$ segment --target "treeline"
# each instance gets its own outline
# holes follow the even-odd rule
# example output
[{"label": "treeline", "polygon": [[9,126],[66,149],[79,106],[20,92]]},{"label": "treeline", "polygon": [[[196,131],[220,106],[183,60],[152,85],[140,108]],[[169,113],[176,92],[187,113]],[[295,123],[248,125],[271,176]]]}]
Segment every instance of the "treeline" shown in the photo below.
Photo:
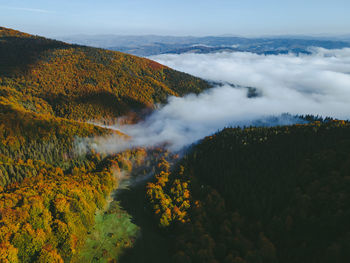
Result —
[{"label": "treeline", "polygon": [[169,187],[173,181],[178,179],[188,182],[188,189],[190,193],[190,208],[187,213],[189,219],[187,223],[177,225],[176,229],[166,228],[175,236],[174,249],[174,262],[345,262],[350,260],[349,248],[350,240],[350,197],[349,191],[350,157],[350,123],[342,121],[328,120],[323,122],[316,121],[310,124],[265,128],[228,128],[204,139],[190,151],[180,163],[184,168],[175,168],[162,190],[170,196]]}]

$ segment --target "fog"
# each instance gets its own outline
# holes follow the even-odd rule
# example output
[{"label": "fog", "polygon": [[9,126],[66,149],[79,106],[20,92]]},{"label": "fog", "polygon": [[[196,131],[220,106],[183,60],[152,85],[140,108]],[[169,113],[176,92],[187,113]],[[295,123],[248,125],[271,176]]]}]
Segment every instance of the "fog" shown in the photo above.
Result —
[{"label": "fog", "polygon": [[[173,68],[217,83],[215,87],[197,95],[189,95],[182,98],[170,97],[166,105],[161,106],[142,122],[132,125],[110,127],[121,131],[132,137],[127,142],[114,138],[100,138],[95,145],[96,150],[113,152],[134,146],[153,146],[159,144],[166,144],[170,150],[179,150],[185,146],[190,144],[227,126],[262,125],[287,125],[302,121],[289,115],[280,115],[284,113],[297,114],[311,114],[346,119],[350,119],[350,49],[334,50],[314,49],[312,55],[260,55],[242,52],[232,53],[161,55],[150,58]],[[252,92],[248,97],[249,92],[245,87],[249,87]]]},{"label": "fog", "polygon": [[334,50],[314,49],[314,55],[271,55],[267,56],[241,52],[237,53],[198,54],[164,55],[152,57],[156,61],[174,68],[208,80],[232,83],[237,85],[257,88],[262,97],[254,101],[244,98],[235,99],[236,109],[254,107],[251,112],[271,114],[284,112],[295,113],[308,113],[333,116],[340,118],[349,118],[350,112],[350,49]]}]

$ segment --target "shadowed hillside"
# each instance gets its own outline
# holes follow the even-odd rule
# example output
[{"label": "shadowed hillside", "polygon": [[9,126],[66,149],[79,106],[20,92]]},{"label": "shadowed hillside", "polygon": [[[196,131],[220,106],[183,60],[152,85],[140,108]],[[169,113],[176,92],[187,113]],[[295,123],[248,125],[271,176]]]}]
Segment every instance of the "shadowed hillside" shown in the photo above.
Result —
[{"label": "shadowed hillside", "polygon": [[269,262],[315,262],[348,262],[350,258],[349,248],[350,240],[350,197],[349,193],[350,153],[350,123],[342,121],[316,122],[310,124],[265,128],[228,128],[204,139],[188,153],[177,168],[170,171],[167,163],[161,163],[162,171],[157,174],[153,182],[147,185],[147,194],[151,208],[159,225],[170,233],[169,237],[173,242],[173,262],[228,262],[232,263]]}]

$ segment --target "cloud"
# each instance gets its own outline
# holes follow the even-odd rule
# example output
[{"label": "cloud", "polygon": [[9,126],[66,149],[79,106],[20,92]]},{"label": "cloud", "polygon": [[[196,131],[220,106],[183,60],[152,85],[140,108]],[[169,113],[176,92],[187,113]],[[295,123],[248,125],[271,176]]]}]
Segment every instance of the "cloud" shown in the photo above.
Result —
[{"label": "cloud", "polygon": [[20,7],[15,7],[5,6],[1,6],[0,8],[2,8],[10,10],[25,11],[29,12],[44,13],[52,13],[51,11],[43,9],[30,8]]},{"label": "cloud", "polygon": [[318,114],[326,116],[332,116],[346,119],[350,117],[350,49],[334,50],[329,50],[317,48],[312,55],[271,55],[267,56],[244,52],[230,53],[198,54],[164,55],[152,57],[152,59],[176,69],[186,72],[205,79],[220,82],[226,82],[247,87],[254,87],[263,95],[259,99],[252,100],[240,98],[237,102],[237,94],[231,94],[238,111],[242,111],[242,107],[247,111],[267,114],[285,112],[301,114],[306,113]]},{"label": "cloud", "polygon": [[[334,117],[344,119],[350,119],[350,49],[335,50],[315,49],[313,55],[271,55],[267,56],[248,53],[184,54],[178,55],[163,55],[152,57],[156,61],[174,68],[214,82],[219,82],[223,84],[197,95],[189,95],[182,98],[170,97],[167,104],[155,111],[144,121],[134,125],[116,126],[111,128],[119,129],[132,137],[128,142],[113,137],[109,138],[101,138],[95,141],[95,149],[110,152],[117,151],[134,146],[152,146],[166,143],[171,150],[177,150],[221,129],[227,126],[247,125],[256,124],[265,125],[290,124],[301,121],[289,115],[280,115],[284,113],[297,114],[310,114]],[[243,87],[256,88],[258,96],[248,96],[248,89]],[[279,116],[274,118],[270,116]]]}]

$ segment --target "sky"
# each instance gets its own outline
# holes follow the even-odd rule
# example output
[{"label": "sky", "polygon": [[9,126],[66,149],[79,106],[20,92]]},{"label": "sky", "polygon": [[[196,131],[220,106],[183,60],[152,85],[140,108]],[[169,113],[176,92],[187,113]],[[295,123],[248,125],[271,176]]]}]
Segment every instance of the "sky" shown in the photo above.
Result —
[{"label": "sky", "polygon": [[350,6],[350,0],[214,0],[114,0],[0,0],[0,26],[8,27],[34,34],[46,36],[65,36],[77,34],[104,34],[141,35],[146,34],[169,35],[192,35],[196,36],[213,35],[237,35],[246,36],[302,34],[306,35],[329,34],[350,34],[350,17],[348,13]]}]

